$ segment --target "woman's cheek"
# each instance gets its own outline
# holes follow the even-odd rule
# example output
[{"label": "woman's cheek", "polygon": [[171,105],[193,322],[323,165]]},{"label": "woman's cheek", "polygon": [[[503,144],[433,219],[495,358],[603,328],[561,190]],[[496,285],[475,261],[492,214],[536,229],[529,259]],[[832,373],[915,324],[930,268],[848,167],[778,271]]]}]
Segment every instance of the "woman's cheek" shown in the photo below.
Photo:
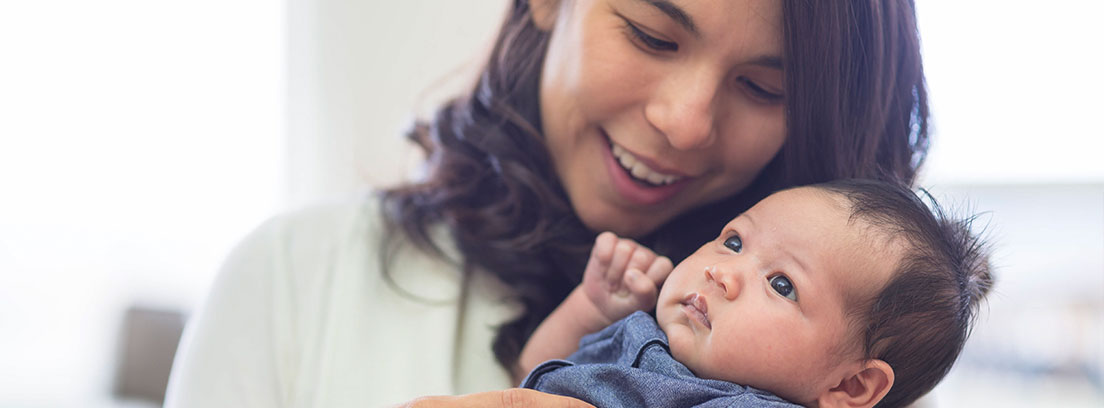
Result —
[{"label": "woman's cheek", "polygon": [[643,94],[656,83],[655,72],[655,61],[641,53],[630,43],[620,33],[616,33],[604,42],[589,49],[584,57],[581,73],[581,88],[584,103],[592,106],[585,106],[599,114],[612,114],[642,99]]}]

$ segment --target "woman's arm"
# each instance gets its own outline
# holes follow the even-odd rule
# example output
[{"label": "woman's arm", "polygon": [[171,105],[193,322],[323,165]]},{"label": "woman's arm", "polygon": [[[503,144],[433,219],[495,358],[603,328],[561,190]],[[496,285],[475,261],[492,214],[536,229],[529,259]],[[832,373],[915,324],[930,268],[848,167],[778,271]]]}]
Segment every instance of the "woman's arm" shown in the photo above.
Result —
[{"label": "woman's arm", "polygon": [[659,287],[673,268],[670,260],[665,257],[657,256],[647,248],[627,239],[622,239],[606,231],[597,238],[584,272],[583,281],[538,327],[523,349],[513,373],[516,382],[543,361],[559,358],[565,358],[577,349],[579,341],[584,335],[595,332],[638,310],[649,310],[655,307]]}]

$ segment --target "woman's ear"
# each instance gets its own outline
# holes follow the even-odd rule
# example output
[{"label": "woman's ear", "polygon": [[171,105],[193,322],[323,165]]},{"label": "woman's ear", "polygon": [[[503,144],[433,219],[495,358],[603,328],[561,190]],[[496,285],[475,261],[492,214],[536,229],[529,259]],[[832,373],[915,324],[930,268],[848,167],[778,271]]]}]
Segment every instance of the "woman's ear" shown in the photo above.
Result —
[{"label": "woman's ear", "polygon": [[541,31],[550,31],[555,24],[561,2],[560,0],[528,0],[530,5],[530,11],[534,23]]},{"label": "woman's ear", "polygon": [[818,397],[817,402],[820,407],[872,407],[884,398],[893,385],[894,379],[894,373],[890,365],[881,360],[872,360],[865,363],[860,371],[844,379],[836,386]]}]

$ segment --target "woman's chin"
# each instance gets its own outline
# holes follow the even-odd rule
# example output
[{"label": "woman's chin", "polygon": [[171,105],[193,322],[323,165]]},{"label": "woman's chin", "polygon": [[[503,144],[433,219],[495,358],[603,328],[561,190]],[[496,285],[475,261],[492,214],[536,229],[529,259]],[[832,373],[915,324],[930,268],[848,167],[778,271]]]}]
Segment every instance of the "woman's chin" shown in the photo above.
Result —
[{"label": "woman's chin", "polygon": [[652,232],[660,226],[657,220],[664,219],[660,216],[626,211],[612,208],[602,211],[577,211],[585,226],[593,232],[611,231],[622,237],[636,239],[644,236]]}]

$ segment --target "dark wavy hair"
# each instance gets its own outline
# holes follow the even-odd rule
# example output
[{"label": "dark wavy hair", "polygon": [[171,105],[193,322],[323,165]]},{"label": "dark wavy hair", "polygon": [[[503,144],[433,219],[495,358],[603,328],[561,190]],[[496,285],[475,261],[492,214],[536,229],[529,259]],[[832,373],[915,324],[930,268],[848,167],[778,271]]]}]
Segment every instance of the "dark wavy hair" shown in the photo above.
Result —
[{"label": "dark wavy hair", "polygon": [[869,299],[852,299],[847,308],[865,360],[881,359],[892,367],[896,378],[892,387],[876,407],[906,407],[934,388],[948,373],[964,346],[976,318],[980,303],[990,290],[995,281],[989,259],[989,245],[971,228],[976,216],[956,218],[943,208],[926,191],[922,191],[930,205],[926,205],[919,196],[903,186],[869,180],[836,180],[813,187],[844,197],[850,206],[851,222],[861,221],[890,240],[897,241],[903,246],[902,258],[882,291]]},{"label": "dark wavy hair", "polygon": [[[428,253],[441,254],[429,236],[432,226],[446,224],[463,258],[463,270],[466,275],[477,269],[489,272],[508,286],[524,310],[517,318],[500,326],[492,348],[503,366],[512,367],[529,335],[578,283],[595,234],[578,219],[556,174],[543,138],[539,104],[539,79],[550,34],[535,27],[527,0],[516,0],[507,14],[485,66],[472,91],[442,106],[430,121],[417,124],[407,136],[426,151],[427,178],[382,192],[383,209],[389,228],[387,243],[403,236]],[[713,236],[717,227],[776,189],[842,178],[867,177],[911,184],[926,153],[928,111],[913,6],[910,0],[784,1],[785,62],[787,139],[782,149],[750,186],[730,198],[706,205],[682,215],[639,240],[677,262]],[[385,264],[383,273],[390,279],[390,272]]]}]

